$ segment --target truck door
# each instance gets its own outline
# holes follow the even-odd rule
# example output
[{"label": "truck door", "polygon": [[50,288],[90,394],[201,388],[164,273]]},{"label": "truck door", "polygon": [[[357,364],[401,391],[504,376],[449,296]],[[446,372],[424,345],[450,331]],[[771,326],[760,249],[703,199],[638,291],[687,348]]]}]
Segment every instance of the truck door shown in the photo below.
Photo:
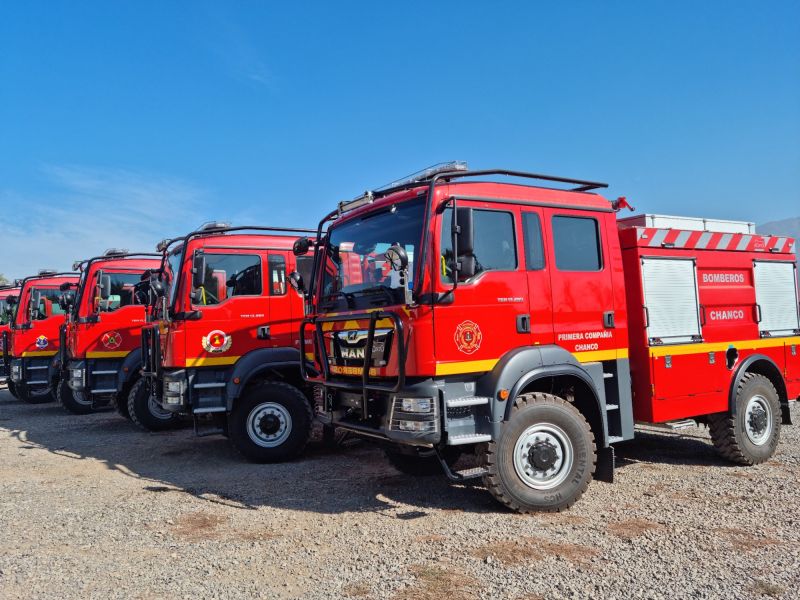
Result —
[{"label": "truck door", "polygon": [[232,364],[241,356],[264,344],[256,337],[259,327],[269,325],[271,304],[264,301],[264,297],[269,295],[271,281],[268,277],[270,267],[266,253],[256,248],[248,251],[230,251],[222,249],[202,249],[205,259],[205,283],[201,288],[191,289],[191,310],[200,312],[200,319],[186,320],[186,346],[187,366],[208,366]]},{"label": "truck door", "polygon": [[555,343],[570,351],[582,362],[616,359],[615,348],[627,346],[627,340],[616,340],[617,331],[610,323],[615,311],[609,248],[600,219],[584,211],[555,208],[548,208],[542,210],[546,223],[545,230],[550,241],[547,252],[552,290],[552,306]]},{"label": "truck door", "polygon": [[[518,206],[499,207],[493,203],[458,200],[458,208],[473,208],[475,276],[458,283],[452,304],[437,304],[434,314],[437,374],[443,375],[491,370],[502,355],[510,349],[531,344],[530,309],[527,301],[528,284],[521,242],[520,214]],[[439,217],[439,247],[438,260],[439,290],[449,290],[452,285],[452,208],[447,208]]]},{"label": "truck door", "polygon": [[[288,283],[287,265],[289,260],[289,251],[270,251],[267,257],[269,288],[267,292],[269,299],[269,328],[268,337],[261,337],[267,347],[294,347],[298,337],[296,322],[297,316],[297,308],[293,308],[293,304],[297,306],[297,295]],[[302,311],[302,301],[300,303]]]},{"label": "truck door", "polygon": [[541,209],[523,208],[521,212],[525,265],[528,288],[527,298],[530,320],[530,343],[534,345],[547,344],[552,344],[554,340],[553,317],[553,303],[549,267],[545,258],[545,243],[542,224],[543,218]]}]

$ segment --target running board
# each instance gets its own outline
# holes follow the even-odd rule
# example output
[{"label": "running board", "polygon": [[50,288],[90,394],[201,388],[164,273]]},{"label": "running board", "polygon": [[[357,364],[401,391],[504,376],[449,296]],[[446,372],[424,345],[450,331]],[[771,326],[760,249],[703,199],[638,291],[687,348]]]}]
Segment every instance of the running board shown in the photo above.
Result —
[{"label": "running board", "polygon": [[466,434],[460,435],[448,436],[447,445],[453,446],[487,442],[492,440],[492,436],[488,434]]},{"label": "running board", "polygon": [[455,482],[461,482],[482,477],[488,472],[484,467],[475,467],[457,471],[453,471],[442,457],[437,449],[435,449],[437,457],[447,478]]},{"label": "running board", "polygon": [[684,420],[679,420],[660,423],[647,423],[648,426],[673,431],[675,431],[695,427],[698,425],[696,421],[692,419],[682,419]]},{"label": "running board", "polygon": [[212,427],[205,429],[201,429],[198,424],[198,418],[195,416],[193,416],[193,426],[194,432],[196,437],[204,437],[216,435],[223,435],[226,433],[224,428],[220,427]]}]

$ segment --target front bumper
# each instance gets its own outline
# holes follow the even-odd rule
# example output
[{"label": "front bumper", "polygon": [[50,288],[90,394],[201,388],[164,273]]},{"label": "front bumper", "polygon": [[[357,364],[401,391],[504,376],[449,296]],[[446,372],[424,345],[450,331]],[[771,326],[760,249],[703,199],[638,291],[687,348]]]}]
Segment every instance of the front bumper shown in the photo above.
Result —
[{"label": "front bumper", "polygon": [[[232,368],[218,369],[210,368],[192,369],[163,370],[159,402],[163,409],[174,413],[195,414],[225,413],[230,409],[231,395],[229,387],[232,376]],[[159,386],[151,386],[152,391]]]},{"label": "front bumper", "polygon": [[488,441],[498,435],[498,425],[492,422],[490,399],[475,397],[474,384],[462,381],[447,381],[443,379],[425,379],[409,383],[397,393],[368,392],[366,401],[361,393],[346,391],[338,387],[315,386],[314,394],[318,421],[343,428],[368,437],[378,438],[391,443],[416,446],[455,445]]}]

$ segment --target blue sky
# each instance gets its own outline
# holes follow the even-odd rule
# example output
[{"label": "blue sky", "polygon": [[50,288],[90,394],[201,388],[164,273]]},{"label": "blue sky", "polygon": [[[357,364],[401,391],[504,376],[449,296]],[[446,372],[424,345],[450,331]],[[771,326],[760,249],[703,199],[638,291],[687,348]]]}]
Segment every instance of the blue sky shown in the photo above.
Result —
[{"label": "blue sky", "polygon": [[61,2],[5,3],[0,15],[0,198],[3,208],[0,272],[18,277],[41,267],[67,268],[72,261],[114,245],[150,250],[159,238],[182,233],[210,218],[262,224],[311,226],[338,201],[441,160],[465,159],[475,168],[504,167],[610,182],[609,196],[625,195],[641,211],[764,221],[800,215],[800,2],[405,2],[399,3],[143,2]]}]

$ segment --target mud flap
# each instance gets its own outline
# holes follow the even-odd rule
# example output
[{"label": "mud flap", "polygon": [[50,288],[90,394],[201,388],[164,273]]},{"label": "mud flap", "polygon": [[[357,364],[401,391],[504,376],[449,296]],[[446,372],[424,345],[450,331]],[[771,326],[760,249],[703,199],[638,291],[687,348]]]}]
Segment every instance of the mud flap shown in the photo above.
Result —
[{"label": "mud flap", "polygon": [[615,458],[614,448],[611,446],[599,450],[598,455],[594,479],[612,484],[614,480]]},{"label": "mud flap", "polygon": [[782,421],[782,425],[787,425],[791,426],[792,425],[790,404],[787,402],[781,402]]}]

